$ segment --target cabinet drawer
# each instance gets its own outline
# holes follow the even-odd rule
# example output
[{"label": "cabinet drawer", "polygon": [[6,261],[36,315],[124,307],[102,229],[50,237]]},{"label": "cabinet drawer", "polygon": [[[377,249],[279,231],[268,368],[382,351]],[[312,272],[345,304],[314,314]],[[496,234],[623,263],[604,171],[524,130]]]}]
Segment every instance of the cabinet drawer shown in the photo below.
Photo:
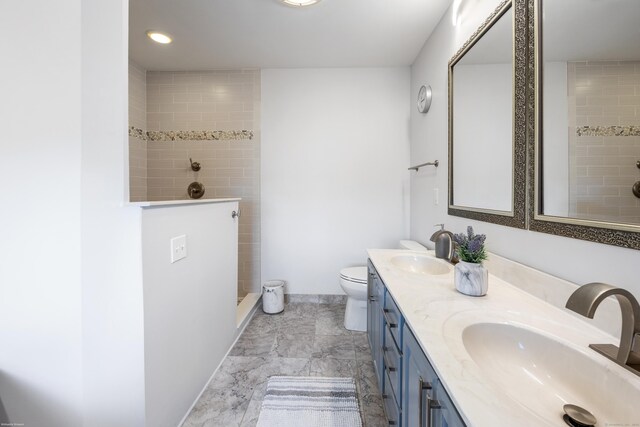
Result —
[{"label": "cabinet drawer", "polygon": [[400,413],[398,405],[392,392],[387,390],[387,386],[390,382],[389,376],[385,374],[385,384],[384,389],[382,394],[384,407],[388,422],[389,426],[400,426]]},{"label": "cabinet drawer", "polygon": [[388,291],[385,294],[383,310],[385,320],[389,327],[391,334],[395,340],[400,349],[402,345],[402,336],[401,336],[403,324],[403,318],[400,311],[397,306],[395,302]]},{"label": "cabinet drawer", "polygon": [[382,301],[384,294],[384,286],[381,281],[381,280],[377,274],[377,272],[375,277],[374,284],[374,295],[379,299],[377,300]]},{"label": "cabinet drawer", "polygon": [[381,281],[375,270],[370,266],[369,271],[368,290],[369,300],[372,301],[378,300],[382,306],[383,297],[384,293],[384,286]]},{"label": "cabinet drawer", "polygon": [[401,395],[402,387],[401,383],[402,377],[402,360],[400,352],[394,340],[388,327],[385,325],[385,335],[382,349],[383,351],[383,359],[391,390],[387,386],[386,390],[393,392],[397,403],[401,403]]}]

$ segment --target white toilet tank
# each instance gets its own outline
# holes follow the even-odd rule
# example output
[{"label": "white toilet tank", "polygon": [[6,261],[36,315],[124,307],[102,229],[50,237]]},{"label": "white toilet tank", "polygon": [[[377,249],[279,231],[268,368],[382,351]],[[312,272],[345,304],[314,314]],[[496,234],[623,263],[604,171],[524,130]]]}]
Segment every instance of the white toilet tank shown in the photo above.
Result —
[{"label": "white toilet tank", "polygon": [[416,251],[427,251],[427,248],[415,241],[411,240],[400,240],[400,241],[399,245],[401,249],[404,249]]}]

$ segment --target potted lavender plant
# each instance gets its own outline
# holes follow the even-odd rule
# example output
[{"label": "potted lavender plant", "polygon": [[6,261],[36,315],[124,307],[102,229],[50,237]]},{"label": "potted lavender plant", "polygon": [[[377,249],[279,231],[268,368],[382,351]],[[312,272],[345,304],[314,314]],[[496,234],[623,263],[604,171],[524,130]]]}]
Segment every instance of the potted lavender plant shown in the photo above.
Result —
[{"label": "potted lavender plant", "polygon": [[473,228],[468,226],[466,235],[462,233],[456,234],[453,237],[456,247],[456,252],[461,262],[455,265],[454,276],[456,290],[466,295],[475,296],[483,296],[487,293],[488,287],[488,272],[481,262],[487,258],[487,256],[484,246],[486,235],[482,234],[478,235],[474,234]]}]

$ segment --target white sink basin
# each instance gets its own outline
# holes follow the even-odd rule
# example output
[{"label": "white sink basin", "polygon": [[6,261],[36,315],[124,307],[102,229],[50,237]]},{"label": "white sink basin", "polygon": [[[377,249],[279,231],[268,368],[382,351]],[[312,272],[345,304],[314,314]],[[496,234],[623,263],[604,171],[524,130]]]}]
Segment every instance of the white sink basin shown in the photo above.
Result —
[{"label": "white sink basin", "polygon": [[391,258],[391,264],[396,267],[407,272],[425,275],[440,275],[447,274],[452,271],[452,266],[446,262],[429,256],[413,255],[398,255]]},{"label": "white sink basin", "polygon": [[590,411],[598,420],[597,426],[616,425],[634,425],[640,422],[640,413],[638,407],[640,400],[640,389],[636,383],[632,384],[625,377],[626,372],[589,348],[579,349],[534,331],[510,324],[492,323],[478,323],[467,326],[462,332],[463,345],[471,358],[478,366],[489,382],[493,383],[513,400],[536,414],[552,418],[557,414],[558,426],[562,425],[563,404],[576,404]]}]

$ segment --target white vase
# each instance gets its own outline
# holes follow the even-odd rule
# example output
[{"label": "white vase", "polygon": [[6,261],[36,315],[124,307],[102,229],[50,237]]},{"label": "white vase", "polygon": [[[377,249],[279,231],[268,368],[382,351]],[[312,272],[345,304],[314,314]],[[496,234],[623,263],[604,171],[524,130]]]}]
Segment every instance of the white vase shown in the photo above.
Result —
[{"label": "white vase", "polygon": [[486,295],[488,288],[488,270],[480,263],[473,263],[462,261],[455,265],[454,274],[454,279],[456,290],[461,293],[471,296],[482,296]]}]

